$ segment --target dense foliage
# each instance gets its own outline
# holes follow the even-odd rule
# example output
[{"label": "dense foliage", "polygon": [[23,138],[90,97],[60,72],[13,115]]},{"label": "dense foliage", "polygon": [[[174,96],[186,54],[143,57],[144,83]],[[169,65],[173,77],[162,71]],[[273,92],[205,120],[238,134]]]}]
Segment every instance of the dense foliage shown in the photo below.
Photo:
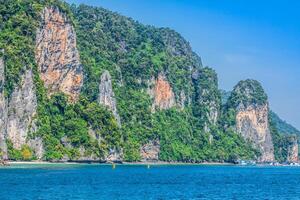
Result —
[{"label": "dense foliage", "polygon": [[276,126],[277,130],[278,128],[279,133],[287,135],[292,134],[294,134],[298,136],[299,138],[300,136],[300,131],[298,130],[294,127],[285,121],[280,118],[277,114],[272,111],[270,111],[270,115],[269,115],[272,120]]},{"label": "dense foliage", "polygon": [[268,98],[263,88],[259,82],[255,80],[248,79],[244,81],[241,81],[237,84],[233,90],[229,99],[228,98],[228,103],[230,107],[232,107],[236,108],[241,104],[245,106],[246,107],[249,105],[263,105],[267,103]]},{"label": "dense foliage", "polygon": [[[35,83],[37,88],[38,102],[37,132],[29,134],[31,138],[38,137],[43,139],[45,150],[44,159],[48,160],[77,159],[81,156],[89,157],[93,156],[103,160],[111,149],[123,149],[125,161],[140,161],[140,147],[152,140],[160,140],[160,160],[171,161],[197,162],[210,161],[234,161],[240,158],[245,159],[254,159],[259,153],[230,128],[235,120],[235,108],[239,102],[264,103],[268,99],[259,83],[251,80],[239,83],[240,87],[238,91],[242,92],[250,84],[255,86],[248,91],[254,99],[241,98],[241,93],[237,92],[232,95],[224,109],[221,108],[222,100],[215,71],[207,67],[203,68],[200,59],[191,49],[190,45],[176,32],[167,28],[155,28],[151,26],[145,26],[131,19],[101,8],[96,8],[82,5],[78,7],[66,4],[58,0],[34,0],[18,1],[8,0],[0,4],[0,49],[4,49],[4,55],[6,67],[6,82],[5,86],[8,96],[18,83],[20,75],[27,68],[32,68],[35,74]],[[76,104],[67,103],[67,97],[60,93],[48,98],[46,90],[40,80],[34,56],[36,31],[39,25],[39,14],[44,7],[49,5],[56,6],[68,16],[74,25],[77,36],[77,45],[84,68],[85,77],[80,99]],[[155,80],[160,73],[165,74],[178,103],[183,93],[186,98],[183,109],[176,106],[168,110],[151,110],[153,100],[148,93],[151,86],[151,80]],[[114,91],[116,95],[118,113],[120,114],[122,126],[118,126],[109,110],[97,104],[99,79],[104,70],[108,70],[112,77]],[[10,141],[6,141],[9,148],[9,158],[17,160],[23,159],[27,160],[34,159],[34,153],[26,145],[20,150],[14,149]]]},{"label": "dense foliage", "polygon": [[[293,143],[297,138],[297,136],[296,135],[286,134],[280,133],[278,128],[277,130],[276,122],[273,117],[270,117],[269,122],[270,126],[270,130],[271,132],[274,145],[274,149],[275,159],[280,162],[284,162],[287,160],[288,154],[288,149]],[[271,113],[270,115],[272,115]]]},{"label": "dense foliage", "polygon": [[[216,73],[209,68],[202,68],[201,59],[192,52],[188,43],[177,33],[169,29],[162,28],[158,29],[151,26],[146,26],[127,18],[100,8],[96,8],[82,5],[78,7],[71,7],[75,17],[76,30],[80,55],[87,74],[84,86],[83,93],[91,102],[97,99],[99,77],[104,70],[108,70],[112,74],[117,101],[118,110],[120,114],[122,123],[122,134],[124,138],[124,160],[129,161],[137,161],[141,159],[139,151],[140,146],[158,138],[161,146],[160,159],[170,161],[191,161],[198,162],[206,160],[227,161],[234,157],[242,157],[253,158],[254,154],[252,149],[238,136],[234,133],[228,134],[219,129],[215,125],[208,123],[208,113],[213,105],[217,113],[220,109],[220,94],[218,89]],[[177,108],[165,111],[157,111],[151,115],[151,108],[152,100],[147,93],[150,79],[157,77],[163,71],[172,87],[178,103],[181,92],[191,98],[192,102],[186,101],[184,111]],[[215,130],[215,138],[211,145],[207,142],[211,135],[203,131],[205,124]],[[200,75],[195,80],[191,79],[192,73]]]},{"label": "dense foliage", "polygon": [[[43,138],[44,143],[46,150],[45,159],[50,160],[57,160],[62,159],[64,155],[68,155],[68,158],[75,160],[80,156],[79,148],[85,148],[84,156],[90,156],[94,154],[96,156],[103,159],[110,148],[120,148],[121,137],[117,122],[109,111],[96,103],[90,103],[84,99],[81,99],[77,104],[67,104],[67,97],[62,94],[56,94],[45,104],[41,108],[39,117],[38,130],[34,136],[39,136]],[[95,131],[96,137],[92,137],[89,132],[91,128]],[[95,138],[103,138],[99,144]]]},{"label": "dense foliage", "polygon": [[34,155],[32,151],[28,145],[23,145],[20,150],[16,149],[13,148],[13,144],[9,139],[7,142],[7,149],[9,158],[12,160],[20,161],[21,160],[29,161],[35,159]]},{"label": "dense foliage", "polygon": [[218,80],[216,72],[212,68],[206,67],[199,70],[198,74],[194,74],[194,78],[193,78],[195,90],[194,92],[193,115],[196,119],[196,124],[198,129],[203,129],[201,130],[207,129],[208,126],[215,126],[219,116],[221,105],[221,95],[218,88]]},{"label": "dense foliage", "polygon": [[[31,68],[35,74],[35,82],[37,90],[38,102],[38,119],[37,124],[40,129],[30,137],[42,137],[46,151],[44,159],[49,160],[56,160],[61,159],[66,155],[71,159],[76,159],[79,155],[79,149],[85,148],[84,153],[88,156],[94,154],[99,158],[103,158],[110,148],[120,149],[121,136],[119,129],[115,120],[109,111],[95,103],[86,100],[83,96],[81,101],[74,105],[68,104],[65,96],[61,94],[57,94],[50,99],[48,99],[46,91],[39,77],[35,60],[35,36],[40,20],[40,13],[45,6],[56,6],[63,12],[67,13],[68,17],[72,19],[72,14],[68,5],[58,0],[37,0],[15,1],[10,0],[0,3],[0,49],[4,49],[4,57],[6,69],[6,76],[5,89],[8,97],[19,82],[20,76],[27,68]],[[7,141],[8,151],[10,159],[19,160],[26,160],[34,158],[28,155],[33,153],[28,146],[24,146],[21,150],[14,149],[11,141]],[[90,127],[94,130],[96,135],[104,139],[101,143],[92,140],[88,132]]]}]

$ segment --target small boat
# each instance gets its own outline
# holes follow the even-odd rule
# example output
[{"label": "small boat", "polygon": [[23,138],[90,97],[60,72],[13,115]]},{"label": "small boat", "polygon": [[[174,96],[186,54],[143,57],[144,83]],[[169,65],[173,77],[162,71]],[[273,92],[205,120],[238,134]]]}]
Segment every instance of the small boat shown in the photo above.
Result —
[{"label": "small boat", "polygon": [[256,162],[251,160],[239,160],[237,163],[242,166],[255,166],[256,164]]}]

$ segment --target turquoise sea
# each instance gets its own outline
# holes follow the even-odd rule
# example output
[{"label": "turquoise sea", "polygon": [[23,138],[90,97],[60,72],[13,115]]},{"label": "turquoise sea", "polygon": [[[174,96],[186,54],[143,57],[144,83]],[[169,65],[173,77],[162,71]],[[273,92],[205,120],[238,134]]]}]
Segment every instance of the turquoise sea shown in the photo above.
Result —
[{"label": "turquoise sea", "polygon": [[111,199],[138,200],[156,199],[161,200],[168,199],[239,199],[243,200],[264,199],[284,199],[289,200],[300,199],[300,168],[294,167],[257,167],[223,166],[183,165],[173,165],[151,166],[149,170],[147,166],[135,165],[117,165],[114,170],[110,165],[50,164],[44,164],[42,165],[15,165],[4,168],[0,168],[0,200],[64,200],[68,199],[77,200]]}]

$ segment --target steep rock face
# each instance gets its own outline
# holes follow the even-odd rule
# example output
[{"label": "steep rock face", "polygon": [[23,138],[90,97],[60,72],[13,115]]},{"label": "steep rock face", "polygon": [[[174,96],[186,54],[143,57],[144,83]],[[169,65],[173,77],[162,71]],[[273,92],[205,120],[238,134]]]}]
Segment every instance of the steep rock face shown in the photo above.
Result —
[{"label": "steep rock face", "polygon": [[287,162],[298,162],[298,146],[297,139],[296,137],[292,137],[291,141],[290,142],[290,146],[289,144],[288,149]]},{"label": "steep rock face", "polygon": [[250,106],[245,108],[239,108],[236,117],[236,127],[238,132],[247,140],[251,141],[254,145],[254,146],[258,148],[262,154],[259,160],[263,162],[274,161],[274,151],[272,139],[268,123],[268,105],[263,106]]},{"label": "steep rock face", "polygon": [[67,19],[65,15],[56,8],[51,7],[43,9],[41,28],[37,31],[36,46],[36,59],[39,69],[41,78],[44,82],[46,88],[48,89],[49,95],[59,91],[67,94],[72,102],[76,101],[79,95],[83,82],[83,71],[81,63],[80,65],[79,54],[76,45],[76,35],[71,23]]},{"label": "steep rock face", "polygon": [[35,90],[35,86],[33,80],[33,74],[31,70],[27,70],[22,77],[22,80],[20,86],[16,87],[11,96],[9,100],[8,109],[7,135],[8,139],[10,139],[16,149],[20,149],[22,145],[26,143],[27,135],[33,125],[33,119],[36,114],[37,102]]},{"label": "steep rock face", "polygon": [[2,156],[5,160],[7,157],[7,149],[5,140],[6,134],[7,116],[7,101],[5,97],[4,91],[5,73],[5,67],[4,62],[2,58],[0,58],[0,148],[2,152]]},{"label": "steep rock face", "polygon": [[166,78],[163,74],[159,74],[158,78],[154,81],[154,85],[152,89],[150,89],[150,95],[154,100],[152,107],[152,110],[155,110],[155,108],[160,108],[158,109],[163,110],[171,108],[175,106],[176,104],[175,96],[173,92],[172,88],[170,84],[166,79]]},{"label": "steep rock face", "polygon": [[234,89],[229,100],[231,104],[236,110],[236,128],[237,132],[241,134],[242,137],[249,141],[253,143],[254,147],[260,150],[261,154],[260,158],[258,160],[261,162],[269,162],[274,160],[274,148],[269,126],[269,108],[267,98],[267,96],[259,82],[252,80],[247,80],[245,81],[241,81]]},{"label": "steep rock face", "polygon": [[142,160],[143,161],[158,161],[159,159],[160,145],[160,141],[158,140],[153,140],[146,144],[141,147],[140,152]]},{"label": "steep rock face", "polygon": [[99,97],[98,101],[100,105],[101,104],[108,107],[111,110],[119,125],[121,125],[120,118],[117,111],[115,95],[113,91],[111,77],[108,71],[104,71],[102,75],[101,75],[99,87]]}]

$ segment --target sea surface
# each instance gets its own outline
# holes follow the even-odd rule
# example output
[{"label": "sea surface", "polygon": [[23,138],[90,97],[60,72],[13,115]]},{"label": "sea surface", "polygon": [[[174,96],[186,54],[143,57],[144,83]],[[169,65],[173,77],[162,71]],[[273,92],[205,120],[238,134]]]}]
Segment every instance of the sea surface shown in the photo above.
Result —
[{"label": "sea surface", "polygon": [[138,200],[157,199],[161,200],[168,199],[237,199],[245,200],[266,199],[284,199],[289,200],[300,199],[300,168],[296,167],[254,167],[232,166],[214,166],[192,165],[170,165],[152,166],[148,169],[147,165],[117,165],[114,170],[111,165],[63,164],[23,165],[18,164],[8,167],[0,167],[0,200],[65,200],[69,199],[76,200],[112,199],[113,200]]}]

